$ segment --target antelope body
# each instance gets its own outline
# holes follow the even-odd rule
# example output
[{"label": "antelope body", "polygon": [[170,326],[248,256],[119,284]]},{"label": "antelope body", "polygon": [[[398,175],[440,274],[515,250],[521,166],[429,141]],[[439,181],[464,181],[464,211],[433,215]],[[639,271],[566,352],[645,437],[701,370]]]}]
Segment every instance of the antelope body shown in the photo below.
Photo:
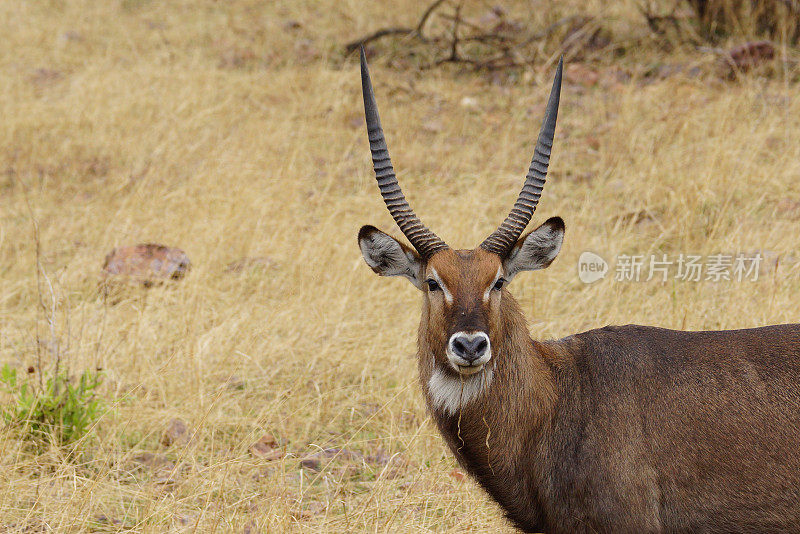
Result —
[{"label": "antelope body", "polygon": [[562,69],[560,62],[531,166],[519,199],[502,225],[475,250],[453,250],[422,224],[405,200],[391,166],[362,49],[362,86],[374,167],[384,201],[412,247],[368,225],[361,229],[358,241],[366,262],[377,274],[406,276],[424,295],[418,342],[419,376],[429,409],[454,457],[503,508],[508,518],[520,529],[531,532],[800,532],[800,324],[732,331],[688,332],[633,325],[601,328],[545,343],[531,339],[520,307],[505,287],[519,271],[546,268],[559,253],[565,229],[561,218],[552,218],[522,238],[544,185],[556,121]]}]

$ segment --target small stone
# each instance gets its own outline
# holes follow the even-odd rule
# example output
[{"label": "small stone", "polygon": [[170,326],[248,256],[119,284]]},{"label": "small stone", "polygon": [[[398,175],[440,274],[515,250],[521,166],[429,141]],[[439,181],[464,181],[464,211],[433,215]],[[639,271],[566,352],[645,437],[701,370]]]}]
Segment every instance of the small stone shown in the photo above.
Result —
[{"label": "small stone", "polygon": [[287,453],[284,451],[279,449],[275,449],[259,457],[265,461],[270,462],[280,460],[287,456]]},{"label": "small stone", "polygon": [[462,471],[457,470],[453,470],[449,473],[452,478],[453,478],[459,481],[461,481],[465,480],[466,476],[465,475]]},{"label": "small stone", "polygon": [[252,48],[233,46],[222,52],[218,64],[218,68],[234,69],[246,67],[257,59],[257,55]]},{"label": "small stone", "polygon": [[[322,460],[335,460],[339,462],[354,461],[363,461],[364,457],[360,453],[346,449],[328,448],[305,457],[300,463],[301,467],[317,472],[322,471]],[[347,471],[351,465],[345,468]]]},{"label": "small stone", "polygon": [[474,109],[478,107],[478,102],[477,98],[466,96],[461,99],[460,104],[462,107]]},{"label": "small stone", "polygon": [[249,448],[250,452],[255,456],[266,459],[278,459],[284,455],[281,451],[277,451],[281,454],[277,455],[275,453],[278,446],[277,440],[270,434],[265,434]]},{"label": "small stone", "polygon": [[172,419],[169,423],[162,436],[161,443],[163,446],[168,447],[175,445],[180,445],[188,443],[190,436],[189,428],[186,423],[179,419]]},{"label": "small stone", "polygon": [[144,21],[148,29],[153,30],[164,30],[168,29],[168,25],[165,22],[157,20],[148,20],[150,19]]},{"label": "small stone", "polygon": [[302,28],[302,25],[299,21],[295,20],[287,20],[282,26],[282,28],[286,31],[297,30],[301,28]]},{"label": "small stone", "polygon": [[115,526],[122,525],[122,521],[118,519],[107,516],[107,515],[102,514],[95,516],[95,522],[96,522],[102,525],[113,525]]},{"label": "small stone", "polygon": [[443,124],[441,120],[430,120],[424,123],[421,128],[424,132],[435,134],[440,132],[443,128]]},{"label": "small stone", "polygon": [[375,453],[367,456],[363,459],[369,464],[377,466],[383,466],[388,464],[392,459],[392,455],[381,449],[380,449]]},{"label": "small stone", "polygon": [[60,37],[62,41],[69,42],[82,42],[85,40],[83,35],[76,31],[70,30],[63,33]]},{"label": "small stone", "polygon": [[174,467],[174,463],[168,459],[165,455],[149,452],[144,452],[133,457],[133,461],[143,465],[151,469],[161,469],[172,470]]},{"label": "small stone", "polygon": [[299,39],[295,41],[294,49],[295,51],[295,59],[300,63],[306,63],[319,57],[319,50],[311,39]]},{"label": "small stone", "polygon": [[180,525],[185,526],[196,523],[198,517],[194,514],[182,514],[175,516],[175,519]]},{"label": "small stone", "polygon": [[651,212],[645,209],[627,212],[617,216],[614,219],[617,224],[627,225],[631,224],[638,225],[646,225],[655,223],[657,219]]},{"label": "small stone", "polygon": [[308,469],[315,472],[319,472],[321,469],[321,461],[316,458],[308,458],[301,461],[300,465],[304,468]]},{"label": "small stone", "polygon": [[32,83],[40,87],[50,85],[63,78],[63,73],[57,70],[48,68],[39,68],[34,70],[30,77]]},{"label": "small stone", "polygon": [[124,276],[144,282],[169,279],[176,280],[183,278],[190,268],[191,264],[185,252],[180,249],[157,244],[150,243],[116,248],[106,256],[103,271],[106,276]]},{"label": "small stone", "polygon": [[627,185],[625,181],[620,179],[611,181],[608,185],[611,191],[618,193],[622,193],[627,189]]},{"label": "small stone", "polygon": [[568,64],[565,74],[565,77],[568,82],[575,85],[580,85],[586,87],[591,87],[597,85],[600,79],[599,73],[596,70],[579,63]]},{"label": "small stone", "polygon": [[800,201],[790,198],[784,198],[778,202],[776,207],[778,212],[782,215],[788,218],[793,220],[800,219]]},{"label": "small stone", "polygon": [[728,58],[731,68],[745,72],[766,62],[772,60],[775,56],[775,47],[768,41],[757,41],[753,42],[749,42],[733,48],[728,51]]},{"label": "small stone", "polygon": [[237,375],[232,375],[226,379],[224,384],[227,389],[234,390],[243,390],[246,388],[247,382],[242,378]]},{"label": "small stone", "polygon": [[153,482],[157,485],[163,486],[167,488],[167,489],[171,489],[175,484],[175,479],[169,476],[160,476],[153,479]]},{"label": "small stone", "polygon": [[292,517],[298,520],[308,520],[326,511],[327,507],[324,503],[314,501],[307,504],[300,510],[296,510],[291,513]]},{"label": "small stone", "polygon": [[344,118],[345,125],[351,129],[359,129],[363,128],[365,123],[363,114],[350,113],[352,114],[347,114]]}]

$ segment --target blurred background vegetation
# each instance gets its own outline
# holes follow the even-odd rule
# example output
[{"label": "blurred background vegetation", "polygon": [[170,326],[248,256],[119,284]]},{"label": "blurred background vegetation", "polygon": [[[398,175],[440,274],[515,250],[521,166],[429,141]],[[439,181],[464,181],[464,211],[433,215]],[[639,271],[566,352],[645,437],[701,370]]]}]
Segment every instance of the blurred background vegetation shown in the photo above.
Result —
[{"label": "blurred background vegetation", "polygon": [[[0,442],[0,532],[478,532],[510,530],[496,507],[459,469],[429,420],[416,380],[415,341],[420,296],[403,280],[378,279],[364,264],[355,241],[359,226],[371,223],[397,235],[375,187],[364,128],[356,49],[364,42],[393,160],[406,195],[425,223],[455,247],[474,247],[503,219],[517,195],[530,159],[556,60],[565,55],[565,78],[552,164],[536,220],[560,214],[568,224],[564,250],[548,270],[516,278],[510,291],[520,300],[535,338],[559,337],[608,324],[637,323],[689,329],[738,328],[797,321],[796,303],[800,292],[800,104],[798,100],[798,4],[793,0],[736,1],[644,0],[285,1],[11,0],[0,2],[0,396],[4,416]],[[765,260],[756,282],[616,282],[610,277],[589,286],[577,280],[576,261],[587,250],[610,260],[618,254],[763,253]],[[160,277],[169,267],[126,279],[108,268],[107,256],[123,261],[136,250],[172,250],[182,276]]]}]

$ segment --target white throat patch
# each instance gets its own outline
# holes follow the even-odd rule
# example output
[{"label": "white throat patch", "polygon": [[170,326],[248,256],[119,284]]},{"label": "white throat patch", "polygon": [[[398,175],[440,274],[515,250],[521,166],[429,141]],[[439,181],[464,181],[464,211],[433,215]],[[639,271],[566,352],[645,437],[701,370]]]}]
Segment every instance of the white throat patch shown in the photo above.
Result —
[{"label": "white throat patch", "polygon": [[476,399],[487,390],[493,379],[493,369],[485,369],[481,372],[473,376],[457,377],[446,374],[439,369],[435,369],[428,382],[428,388],[434,408],[443,410],[448,415],[454,415],[460,407],[465,406]]}]

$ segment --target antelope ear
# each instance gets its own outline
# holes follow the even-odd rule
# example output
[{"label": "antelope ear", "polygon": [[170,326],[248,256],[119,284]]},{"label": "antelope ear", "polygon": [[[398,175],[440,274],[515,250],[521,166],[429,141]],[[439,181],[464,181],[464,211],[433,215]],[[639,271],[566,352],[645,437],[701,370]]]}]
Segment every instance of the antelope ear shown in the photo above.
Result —
[{"label": "antelope ear", "polygon": [[558,254],[562,246],[565,229],[564,221],[559,217],[553,217],[546,221],[539,227],[520,238],[503,261],[504,276],[509,281],[520,271],[543,269],[549,266]]},{"label": "antelope ear", "polygon": [[417,289],[422,289],[423,260],[416,251],[387,234],[372,226],[368,225],[361,228],[358,235],[359,246],[366,262],[372,270],[382,276],[405,276]]}]

